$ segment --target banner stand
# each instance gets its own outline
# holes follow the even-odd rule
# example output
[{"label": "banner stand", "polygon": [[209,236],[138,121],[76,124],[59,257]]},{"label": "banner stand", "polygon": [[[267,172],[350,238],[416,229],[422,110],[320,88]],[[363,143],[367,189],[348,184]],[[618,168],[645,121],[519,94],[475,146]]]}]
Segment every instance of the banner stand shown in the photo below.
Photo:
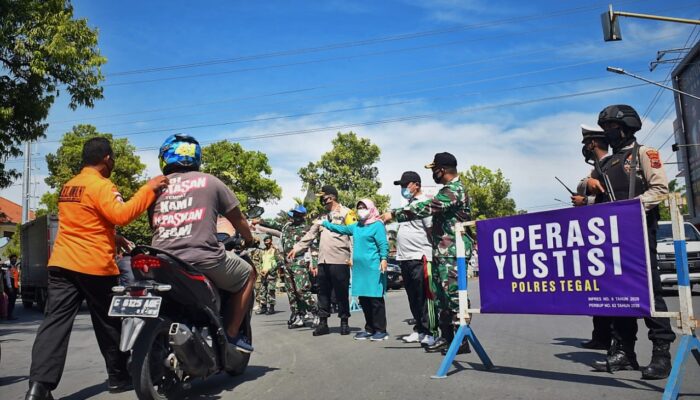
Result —
[{"label": "banner stand", "polygon": [[675,355],[671,372],[668,378],[662,400],[676,400],[678,396],[685,370],[685,363],[691,352],[700,366],[700,341],[695,334],[699,322],[694,317],[692,305],[692,295],[689,277],[688,263],[683,219],[678,206],[680,193],[671,193],[668,198],[673,230],[674,245],[680,307],[680,312],[675,316],[682,331],[678,348]]},{"label": "banner stand", "polygon": [[[470,326],[471,317],[469,312],[478,312],[478,310],[469,310],[467,282],[467,265],[465,255],[464,240],[456,240],[456,248],[458,275],[459,311],[459,327],[441,364],[437,372],[430,378],[438,379],[446,378],[446,375],[451,365],[464,338],[466,337],[488,371],[494,368],[493,364]],[[464,233],[464,226],[476,224],[472,221],[465,223],[457,223],[455,226],[455,237],[461,237]]]}]

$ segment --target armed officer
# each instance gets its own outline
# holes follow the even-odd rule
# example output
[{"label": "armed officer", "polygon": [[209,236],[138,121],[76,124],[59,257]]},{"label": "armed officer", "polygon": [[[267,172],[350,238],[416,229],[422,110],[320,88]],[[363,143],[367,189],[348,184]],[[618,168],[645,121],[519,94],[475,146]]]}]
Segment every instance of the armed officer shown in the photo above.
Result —
[{"label": "armed officer", "polygon": [[[636,111],[629,105],[611,105],[602,110],[599,115],[598,124],[604,131],[607,140],[613,151],[612,155],[601,163],[601,170],[609,179],[615,200],[622,200],[636,198],[641,198],[645,207],[655,309],[659,311],[667,311],[667,307],[662,296],[660,279],[657,266],[656,233],[660,217],[658,205],[662,200],[660,196],[668,193],[668,183],[658,150],[638,144],[634,134],[641,129],[642,123]],[[599,371],[635,370],[639,368],[634,349],[638,327],[636,319],[629,317],[614,317],[613,322],[613,332],[614,342],[606,360],[594,363],[593,367]],[[644,321],[649,330],[648,336],[654,345],[650,364],[642,370],[642,379],[664,379],[669,375],[671,368],[670,344],[675,340],[675,335],[671,328],[669,318],[644,317]],[[606,192],[599,172],[594,170],[589,178],[585,180],[586,194],[593,194],[603,201]]]}]

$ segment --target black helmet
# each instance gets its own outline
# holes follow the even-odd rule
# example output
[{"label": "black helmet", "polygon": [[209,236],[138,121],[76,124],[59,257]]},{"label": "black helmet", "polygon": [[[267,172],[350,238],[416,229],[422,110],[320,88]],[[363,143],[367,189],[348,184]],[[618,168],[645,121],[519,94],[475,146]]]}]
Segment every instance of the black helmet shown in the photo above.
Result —
[{"label": "black helmet", "polygon": [[599,115],[598,121],[598,125],[602,127],[603,124],[607,122],[615,122],[623,126],[625,132],[632,134],[640,130],[642,126],[642,122],[638,114],[635,109],[628,105],[610,105],[602,110]]}]

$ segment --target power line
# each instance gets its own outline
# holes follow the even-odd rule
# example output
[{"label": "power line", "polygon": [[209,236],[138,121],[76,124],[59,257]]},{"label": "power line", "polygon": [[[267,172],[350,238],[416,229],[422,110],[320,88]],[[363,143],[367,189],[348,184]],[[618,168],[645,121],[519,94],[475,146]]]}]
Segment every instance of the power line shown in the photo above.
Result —
[{"label": "power line", "polygon": [[[130,70],[112,73],[106,76],[121,76],[183,69],[256,60],[313,53],[332,50],[406,40],[476,29],[492,27],[501,25],[545,19],[599,9],[608,4],[600,4],[595,6],[579,7],[560,10],[548,13],[541,13],[484,22],[473,24],[461,25],[445,28],[386,36],[354,41],[342,42],[313,47],[277,51],[223,59],[217,59],[198,62]],[[639,0],[622,0],[617,3],[627,3],[635,2]]]},{"label": "power line", "polygon": [[[560,66],[544,68],[536,70],[528,71],[469,81],[453,84],[438,86],[434,86],[430,88],[412,92],[411,94],[418,92],[425,92],[448,88],[460,87],[477,83],[481,83],[527,76],[544,72],[549,72],[557,70],[591,64],[600,62],[629,56],[629,53],[603,60],[596,60],[570,64]],[[186,126],[161,128],[137,131],[114,135],[116,137],[171,131],[207,128],[230,125],[249,122],[259,122],[255,120],[244,120],[242,121],[230,121],[218,123],[203,124]],[[416,102],[417,100],[407,101],[392,103],[389,105],[398,105]],[[53,141],[45,141],[45,143],[57,143],[61,140],[55,140]],[[356,110],[360,108],[342,109],[342,111]],[[377,108],[381,106],[367,106],[364,108]],[[306,115],[312,115],[315,113],[309,113]],[[322,114],[328,112],[318,112]]]}]

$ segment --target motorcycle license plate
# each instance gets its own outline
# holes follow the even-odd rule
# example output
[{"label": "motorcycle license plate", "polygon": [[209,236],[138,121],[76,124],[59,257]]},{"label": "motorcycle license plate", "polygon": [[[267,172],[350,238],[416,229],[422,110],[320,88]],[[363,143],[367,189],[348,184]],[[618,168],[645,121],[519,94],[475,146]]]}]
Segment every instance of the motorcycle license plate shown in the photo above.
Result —
[{"label": "motorcycle license plate", "polygon": [[158,317],[162,299],[161,297],[143,297],[121,296],[114,296],[112,299],[108,315],[114,317],[133,317],[154,318]]}]

